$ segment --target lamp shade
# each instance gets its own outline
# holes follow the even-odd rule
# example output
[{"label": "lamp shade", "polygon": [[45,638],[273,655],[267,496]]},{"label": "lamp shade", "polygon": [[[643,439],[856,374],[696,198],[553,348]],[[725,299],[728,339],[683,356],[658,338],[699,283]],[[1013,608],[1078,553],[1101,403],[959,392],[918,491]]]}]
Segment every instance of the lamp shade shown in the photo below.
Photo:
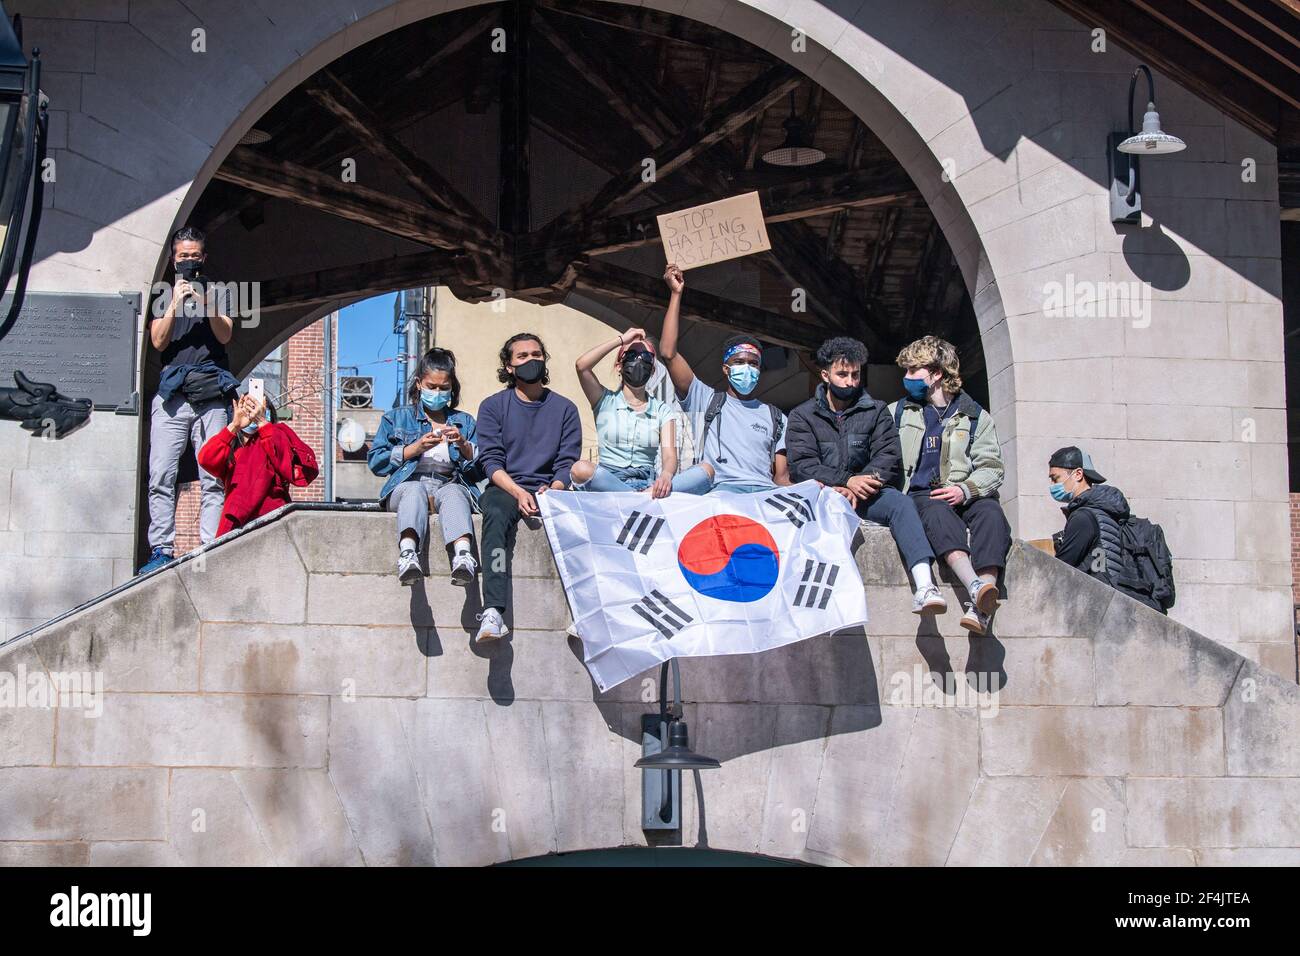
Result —
[{"label": "lamp shade", "polygon": [[1186,143],[1179,138],[1164,132],[1161,128],[1160,119],[1153,103],[1149,102],[1143,121],[1142,131],[1122,141],[1116,148],[1121,152],[1132,154],[1167,154],[1177,152],[1186,148]]},{"label": "lamp shade", "polygon": [[685,722],[675,719],[669,726],[669,746],[659,753],[642,757],[633,765],[639,769],[687,770],[714,769],[720,768],[720,762],[716,759],[694,753],[689,747],[687,726]]}]

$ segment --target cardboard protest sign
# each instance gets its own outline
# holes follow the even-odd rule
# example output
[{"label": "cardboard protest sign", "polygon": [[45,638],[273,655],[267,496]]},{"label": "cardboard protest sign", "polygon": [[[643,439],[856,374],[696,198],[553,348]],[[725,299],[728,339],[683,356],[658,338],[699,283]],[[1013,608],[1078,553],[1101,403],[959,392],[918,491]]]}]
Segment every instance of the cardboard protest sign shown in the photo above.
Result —
[{"label": "cardboard protest sign", "polygon": [[771,248],[757,191],[743,194],[656,217],[667,260],[686,270],[765,251]]}]

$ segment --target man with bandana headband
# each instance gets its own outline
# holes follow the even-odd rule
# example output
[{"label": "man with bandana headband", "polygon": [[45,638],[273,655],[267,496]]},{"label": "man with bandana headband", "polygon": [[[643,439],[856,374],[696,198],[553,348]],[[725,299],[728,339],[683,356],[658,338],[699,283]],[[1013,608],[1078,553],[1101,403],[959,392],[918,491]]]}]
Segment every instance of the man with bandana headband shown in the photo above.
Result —
[{"label": "man with bandana headband", "polygon": [[[702,495],[710,489],[714,470],[706,463],[700,463],[677,474],[678,450],[673,407],[648,394],[646,387],[655,369],[655,350],[642,329],[634,328],[588,351],[578,358],[575,364],[581,386],[594,411],[599,445],[599,464],[586,460],[577,461],[571,470],[574,490],[597,491],[648,492],[657,499],[674,492]],[[604,388],[594,373],[595,366],[614,348],[622,387],[616,391]],[[660,466],[656,474],[656,455]]]},{"label": "man with bandana headband", "polygon": [[477,641],[501,638],[509,632],[502,619],[510,589],[510,565],[519,518],[539,516],[536,497],[550,490],[566,489],[571,479],[570,470],[581,454],[581,424],[576,404],[545,387],[549,381],[546,369],[547,352],[538,335],[524,332],[510,337],[500,351],[498,377],[505,387],[482,401],[478,417],[479,462],[490,484],[479,500],[483,515],[481,541],[483,604]]},{"label": "man with bandana headband", "polygon": [[785,439],[785,417],[778,409],[755,398],[762,362],[761,346],[752,335],[735,335],[724,342],[721,371],[726,384],[725,390],[714,389],[698,379],[689,363],[677,352],[681,299],[685,284],[681,269],[670,263],[663,276],[670,290],[670,301],[664,317],[660,351],[684,411],[692,416],[697,456],[715,472],[713,490],[740,493],[763,491],[791,483],[788,473]]}]

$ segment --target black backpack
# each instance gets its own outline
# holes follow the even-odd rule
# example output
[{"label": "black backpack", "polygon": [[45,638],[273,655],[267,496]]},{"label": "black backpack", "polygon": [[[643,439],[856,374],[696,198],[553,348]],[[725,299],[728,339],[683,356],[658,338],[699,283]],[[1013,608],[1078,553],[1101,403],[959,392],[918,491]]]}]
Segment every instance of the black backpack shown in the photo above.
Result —
[{"label": "black backpack", "polygon": [[1120,525],[1123,568],[1115,583],[1122,590],[1149,598],[1166,611],[1174,605],[1176,598],[1171,555],[1161,526],[1143,518],[1131,516]]},{"label": "black backpack", "polygon": [[[720,413],[727,397],[727,392],[716,389],[704,414],[703,422],[698,442],[699,454],[705,448],[705,438],[710,426]],[[771,450],[774,452],[782,437],[784,428],[784,419],[780,410],[773,405],[765,403],[770,411],[772,422]]]}]

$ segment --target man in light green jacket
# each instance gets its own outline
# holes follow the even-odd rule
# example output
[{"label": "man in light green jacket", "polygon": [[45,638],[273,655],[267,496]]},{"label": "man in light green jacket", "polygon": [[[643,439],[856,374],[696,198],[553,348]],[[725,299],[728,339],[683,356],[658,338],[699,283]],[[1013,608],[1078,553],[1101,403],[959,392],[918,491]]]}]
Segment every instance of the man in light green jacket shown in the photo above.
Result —
[{"label": "man in light green jacket", "polygon": [[1009,526],[997,497],[1005,473],[993,418],[962,390],[958,354],[953,344],[930,335],[908,344],[895,360],[905,371],[904,386],[908,395],[889,407],[899,431],[902,454],[903,491],[912,496],[933,549],[953,570],[970,596],[960,625],[978,636],[987,633],[991,615],[999,604],[998,583],[1011,543]]}]

